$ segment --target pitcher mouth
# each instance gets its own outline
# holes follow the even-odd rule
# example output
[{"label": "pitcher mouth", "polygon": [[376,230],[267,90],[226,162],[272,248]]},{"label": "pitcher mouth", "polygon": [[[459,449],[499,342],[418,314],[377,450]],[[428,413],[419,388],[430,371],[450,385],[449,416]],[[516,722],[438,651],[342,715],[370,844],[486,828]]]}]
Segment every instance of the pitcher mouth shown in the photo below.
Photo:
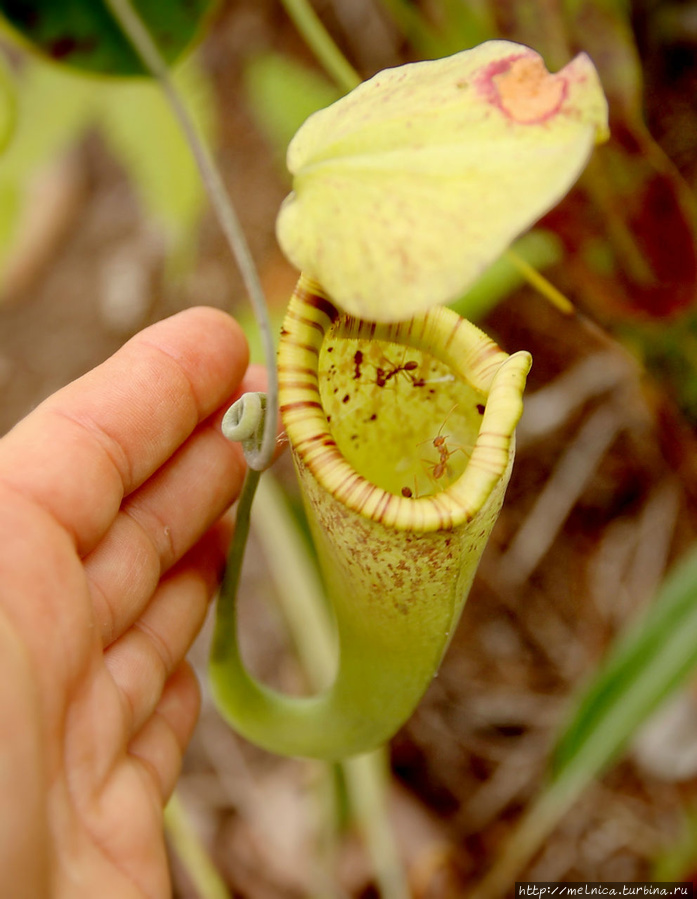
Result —
[{"label": "pitcher mouth", "polygon": [[307,468],[323,488],[355,513],[398,529],[422,532],[453,528],[473,518],[484,506],[493,489],[510,467],[514,446],[514,430],[522,411],[522,393],[531,361],[528,353],[506,354],[480,330],[447,308],[438,307],[404,322],[386,324],[367,321],[339,313],[317,283],[301,275],[286,316],[279,349],[279,379],[281,414],[297,462]]}]

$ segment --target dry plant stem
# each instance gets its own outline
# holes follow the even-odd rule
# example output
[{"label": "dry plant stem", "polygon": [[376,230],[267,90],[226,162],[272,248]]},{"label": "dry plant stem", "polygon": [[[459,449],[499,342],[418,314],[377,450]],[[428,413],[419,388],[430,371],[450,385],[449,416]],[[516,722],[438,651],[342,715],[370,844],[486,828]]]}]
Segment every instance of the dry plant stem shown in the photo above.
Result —
[{"label": "dry plant stem", "polygon": [[502,852],[487,875],[469,894],[469,899],[494,899],[499,896],[505,895],[523,867],[529,862],[544,840],[554,828],[575,797],[573,790],[570,794],[561,787],[545,792],[526,814],[517,826],[511,839],[506,843]]},{"label": "dry plant stem", "polygon": [[574,713],[558,737],[552,756],[549,779],[535,803],[530,806],[514,829],[493,867],[472,894],[478,898],[502,895],[584,790],[620,756],[637,730],[694,671],[696,663],[697,607],[694,600],[697,581],[697,552],[694,546],[663,581],[653,601],[643,615],[629,625],[608,654],[601,667],[576,704]]},{"label": "dry plant stem", "polygon": [[362,80],[358,74],[348,62],[325,29],[319,18],[307,0],[281,0],[287,13],[318,60],[340,88],[346,92],[353,90]]},{"label": "dry plant stem", "polygon": [[[321,689],[329,684],[335,672],[337,651],[328,604],[316,570],[294,520],[287,507],[281,491],[271,475],[267,474],[259,483],[253,513],[253,523],[257,522],[256,534],[262,544],[267,564],[278,593],[283,612],[304,669],[313,688]],[[341,762],[352,808],[373,864],[380,894],[385,899],[408,899],[409,894],[406,876],[400,860],[386,806],[389,770],[385,749],[379,750]]]},{"label": "dry plant stem", "polygon": [[159,83],[185,136],[200,172],[203,183],[239,269],[251,302],[261,335],[268,371],[269,412],[265,421],[263,446],[258,458],[249,463],[260,471],[268,467],[274,454],[277,426],[277,377],[275,363],[275,347],[265,299],[256,267],[239,220],[225,189],[221,175],[211,155],[199,137],[186,108],[173,83],[167,66],[143,23],[128,0],[104,0],[129,39],[145,67]]},{"label": "dry plant stem", "polygon": [[319,762],[313,763],[309,762],[311,775],[309,786],[312,793],[312,802],[310,814],[312,815],[312,841],[314,848],[312,869],[308,874],[307,896],[320,899],[345,899],[345,895],[337,881],[336,873],[338,866],[341,832],[342,813],[337,788],[335,766]]},{"label": "dry plant stem", "polygon": [[388,815],[387,796],[389,781],[389,760],[386,750],[380,749],[367,754],[348,759],[342,764],[352,811],[356,819],[372,860],[380,894],[385,899],[409,899],[410,893],[405,870],[400,859]]},{"label": "dry plant stem", "polygon": [[169,838],[173,847],[184,866],[200,899],[230,899],[230,895],[209,855],[192,826],[185,810],[176,792],[171,798],[165,810],[165,824]]},{"label": "dry plant stem", "polygon": [[570,512],[620,431],[626,424],[617,408],[611,403],[604,403],[581,426],[574,440],[557,461],[555,468],[501,560],[501,584],[510,589],[517,589],[525,583],[552,545]]}]

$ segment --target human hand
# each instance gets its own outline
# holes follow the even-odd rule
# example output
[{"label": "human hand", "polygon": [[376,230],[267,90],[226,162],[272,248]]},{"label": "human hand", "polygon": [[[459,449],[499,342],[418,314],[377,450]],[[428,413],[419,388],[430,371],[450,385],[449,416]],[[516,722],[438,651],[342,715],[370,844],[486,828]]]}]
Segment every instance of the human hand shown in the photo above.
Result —
[{"label": "human hand", "polygon": [[247,369],[248,351],[241,328],[225,313],[206,308],[185,311],[138,334],[107,362],[48,399],[0,441],[0,883],[0,895],[20,899],[144,899],[170,895],[161,810],[173,788],[198,713],[199,695],[195,676],[183,659],[202,623],[222,569],[229,532],[219,518],[238,494],[245,469],[240,449],[221,436],[219,422],[226,404],[243,391],[263,389],[261,374]]}]

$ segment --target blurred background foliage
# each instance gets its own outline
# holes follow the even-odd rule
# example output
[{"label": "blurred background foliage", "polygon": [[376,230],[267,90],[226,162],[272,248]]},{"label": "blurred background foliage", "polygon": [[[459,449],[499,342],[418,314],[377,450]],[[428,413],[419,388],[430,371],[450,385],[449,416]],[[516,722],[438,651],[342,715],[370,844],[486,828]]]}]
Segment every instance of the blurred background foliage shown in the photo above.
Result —
[{"label": "blurred background foliage", "polygon": [[[228,732],[207,700],[179,790],[193,829],[212,856],[222,889],[241,896],[398,896],[505,895],[517,880],[688,880],[697,874],[697,558],[695,554],[697,519],[697,216],[697,5],[641,0],[317,0],[313,8],[345,57],[363,78],[388,65],[444,55],[496,36],[528,43],[555,69],[583,50],[597,65],[610,103],[612,138],[595,156],[576,190],[515,246],[518,254],[574,302],[576,313],[565,316],[546,302],[509,258],[501,258],[456,307],[479,320],[507,350],[529,349],[535,360],[508,501],[443,669],[420,707],[390,746],[389,819],[395,842],[361,849],[361,798],[381,788],[374,780],[355,792],[356,772],[267,757]],[[103,73],[135,74],[140,66],[99,4],[0,3],[6,18],[39,45],[52,61],[22,51],[10,30],[4,39],[0,81],[0,411],[3,431],[53,389],[100,361],[136,329],[194,302],[231,308],[256,340],[237,274],[206,206],[191,158],[157,89],[144,77],[106,78]],[[176,69],[177,86],[220,163],[255,254],[275,316],[279,319],[295,278],[275,246],[272,221],[289,183],[282,163],[285,147],[302,120],[343,93],[293,24],[302,3],[259,0],[157,4],[136,3],[171,62],[189,47]],[[268,578],[263,539],[252,545],[244,577],[243,630],[250,667],[279,687],[302,689],[303,678],[272,600],[283,591]],[[408,884],[380,877],[380,866],[396,846]],[[173,856],[176,896],[192,896],[192,869]],[[276,472],[292,505],[295,491],[286,458]],[[207,631],[194,657],[204,669]],[[98,74],[79,74],[56,61]]]}]

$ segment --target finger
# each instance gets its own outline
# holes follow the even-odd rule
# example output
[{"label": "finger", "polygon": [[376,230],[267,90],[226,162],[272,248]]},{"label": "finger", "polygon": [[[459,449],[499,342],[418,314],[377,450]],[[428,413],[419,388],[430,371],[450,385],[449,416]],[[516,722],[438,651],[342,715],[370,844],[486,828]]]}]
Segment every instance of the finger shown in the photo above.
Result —
[{"label": "finger", "polygon": [[[105,647],[116,639],[135,621],[149,601],[162,575],[191,548],[237,497],[243,478],[244,466],[240,448],[223,437],[219,427],[222,411],[198,430],[164,467],[126,501],[107,535],[85,560],[85,569],[91,589],[95,619]],[[264,375],[253,369],[243,382],[244,389],[251,390],[263,388]]]},{"label": "finger", "polygon": [[182,759],[196,724],[200,707],[200,691],[196,677],[188,663],[183,662],[175,671],[165,686],[160,702],[152,715],[129,745],[129,752],[144,765],[154,780],[164,804],[173,791],[181,770]]},{"label": "finger", "polygon": [[2,798],[2,839],[0,843],[0,883],[10,890],[14,886],[18,896],[48,896],[50,888],[48,883],[49,855],[46,828],[48,781],[45,748],[45,723],[42,719],[43,709],[31,657],[12,623],[0,608],[0,765],[0,794]]},{"label": "finger", "polygon": [[105,664],[121,697],[124,713],[123,725],[127,739],[133,737],[151,716],[159,703],[165,684],[183,659],[200,629],[206,615],[209,601],[216,589],[224,562],[224,552],[219,533],[214,531],[200,542],[160,585],[152,601],[143,614],[125,634],[104,652]]},{"label": "finger", "polygon": [[0,442],[0,478],[44,507],[73,535],[79,552],[85,553],[97,543],[114,519],[123,498],[142,484],[237,387],[247,366],[248,350],[242,330],[230,316],[211,308],[190,309],[145,329],[102,365],[48,399]]},{"label": "finger", "polygon": [[94,619],[105,647],[117,639],[136,621],[151,600],[163,574],[181,559],[223,514],[238,495],[244,475],[244,460],[239,446],[225,439],[215,422],[200,427],[165,466],[125,501],[106,537],[83,561],[92,599]]}]

